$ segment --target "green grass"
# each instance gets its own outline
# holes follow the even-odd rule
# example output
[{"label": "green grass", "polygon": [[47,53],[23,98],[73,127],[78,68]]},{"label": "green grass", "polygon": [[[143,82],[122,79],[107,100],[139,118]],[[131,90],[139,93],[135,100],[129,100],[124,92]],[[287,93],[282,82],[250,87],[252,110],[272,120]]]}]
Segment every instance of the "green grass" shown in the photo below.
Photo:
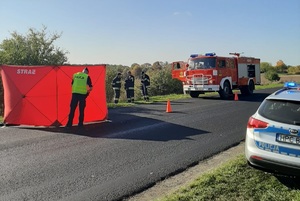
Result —
[{"label": "green grass", "polygon": [[134,104],[132,103],[120,102],[117,104],[111,103],[107,103],[107,104],[109,108],[126,107],[130,107],[135,105],[136,104],[150,104],[156,102],[165,102],[169,100],[171,101],[174,100],[189,98],[191,97],[189,95],[181,94],[168,94],[170,95],[154,96],[150,97],[150,101],[148,102],[147,102],[143,100],[136,100]]},{"label": "green grass", "polygon": [[256,85],[255,88],[256,90],[265,89],[272,88],[283,87],[284,84],[282,83],[269,83],[271,84],[263,85]]},{"label": "green grass", "polygon": [[179,99],[190,98],[190,96],[189,95],[181,94],[171,94],[169,95],[157,96],[151,97],[151,101],[154,102],[162,102],[170,100],[170,101]]},{"label": "green grass", "polygon": [[252,168],[248,165],[243,154],[235,159],[210,172],[204,174],[188,186],[179,190],[175,193],[159,199],[157,200],[162,201],[205,201],[209,200],[228,201],[241,201],[245,200],[274,201],[293,201],[300,200],[300,190],[289,188],[284,185],[274,176]]}]

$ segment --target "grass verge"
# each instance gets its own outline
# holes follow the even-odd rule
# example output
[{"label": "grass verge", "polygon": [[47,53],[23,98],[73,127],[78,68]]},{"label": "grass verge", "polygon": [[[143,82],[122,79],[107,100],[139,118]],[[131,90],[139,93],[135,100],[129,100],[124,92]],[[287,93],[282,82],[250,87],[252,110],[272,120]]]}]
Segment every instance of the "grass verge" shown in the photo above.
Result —
[{"label": "grass verge", "polygon": [[257,90],[263,89],[274,88],[282,87],[285,85],[282,83],[269,83],[271,84],[263,85],[256,85],[255,88]]},{"label": "grass verge", "polygon": [[176,192],[165,197],[157,200],[158,201],[205,201],[209,200],[228,201],[258,200],[263,201],[275,200],[285,201],[300,200],[300,190],[287,187],[279,181],[277,177],[252,168],[246,162],[244,154],[238,155],[238,157],[216,169],[203,175],[188,186],[181,189]]},{"label": "grass verge", "polygon": [[154,96],[150,97],[150,101],[148,102],[147,102],[143,100],[136,100],[134,104],[132,103],[121,102],[117,104],[111,103],[107,103],[108,107],[110,108],[123,107],[127,107],[134,106],[136,104],[150,104],[156,102],[165,102],[169,100],[171,101],[174,100],[189,98],[191,97],[189,95],[181,94],[170,94],[168,95]]}]

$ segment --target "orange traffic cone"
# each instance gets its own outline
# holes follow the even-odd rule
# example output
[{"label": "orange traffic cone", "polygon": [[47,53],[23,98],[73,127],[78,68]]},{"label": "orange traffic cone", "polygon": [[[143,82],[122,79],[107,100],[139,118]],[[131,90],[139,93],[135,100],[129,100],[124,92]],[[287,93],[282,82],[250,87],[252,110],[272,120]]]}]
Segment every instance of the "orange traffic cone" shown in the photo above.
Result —
[{"label": "orange traffic cone", "polygon": [[236,91],[235,93],[234,100],[237,101],[238,101],[238,95]]},{"label": "orange traffic cone", "polygon": [[167,113],[171,113],[172,111],[170,100],[168,100],[167,103],[166,111]]}]

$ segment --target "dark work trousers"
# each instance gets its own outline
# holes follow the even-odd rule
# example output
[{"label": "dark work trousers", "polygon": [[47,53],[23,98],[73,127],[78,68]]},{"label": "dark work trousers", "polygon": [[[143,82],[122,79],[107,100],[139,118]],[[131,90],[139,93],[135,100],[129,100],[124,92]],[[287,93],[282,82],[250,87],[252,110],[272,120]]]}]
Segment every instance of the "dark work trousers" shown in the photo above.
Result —
[{"label": "dark work trousers", "polygon": [[74,93],[72,93],[72,97],[70,107],[69,119],[68,120],[67,127],[71,127],[73,123],[74,114],[78,104],[79,104],[79,121],[78,126],[83,126],[84,115],[84,111],[86,104],[86,99],[87,95],[80,94]]},{"label": "dark work trousers", "polygon": [[116,105],[119,101],[120,95],[120,89],[114,89],[114,96],[115,94],[114,98],[114,102]]},{"label": "dark work trousers", "polygon": [[126,90],[127,100],[129,102],[134,102],[134,89],[128,89]]},{"label": "dark work trousers", "polygon": [[148,87],[144,85],[142,85],[141,88],[142,94],[144,98],[144,100],[148,101],[149,100],[148,91]]}]

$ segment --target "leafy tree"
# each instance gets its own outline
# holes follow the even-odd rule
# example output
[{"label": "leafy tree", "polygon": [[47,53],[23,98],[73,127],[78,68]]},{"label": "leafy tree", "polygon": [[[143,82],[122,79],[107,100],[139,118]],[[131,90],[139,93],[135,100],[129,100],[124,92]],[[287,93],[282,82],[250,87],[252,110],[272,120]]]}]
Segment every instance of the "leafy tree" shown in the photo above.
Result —
[{"label": "leafy tree", "polygon": [[279,73],[283,73],[287,71],[287,65],[281,60],[280,60],[276,62],[276,66],[275,67],[277,72]]},{"label": "leafy tree", "polygon": [[162,69],[162,65],[161,62],[157,61],[153,63],[152,68],[154,70],[161,70]]},{"label": "leafy tree", "polygon": [[144,69],[148,69],[151,68],[151,64],[149,63],[145,63],[140,66]]},{"label": "leafy tree", "polygon": [[131,66],[131,68],[132,68],[136,66],[140,66],[139,65],[138,63],[133,63]]},{"label": "leafy tree", "polygon": [[142,67],[140,65],[136,65],[132,67],[131,70],[132,75],[136,77],[134,78],[140,78],[141,77]]},{"label": "leafy tree", "polygon": [[273,65],[272,67],[271,63],[267,62],[261,62],[260,65],[260,69],[261,73],[264,73],[268,71],[269,70],[273,69]]},{"label": "leafy tree", "polygon": [[300,74],[300,65],[296,66],[289,66],[287,70],[288,74]]},{"label": "leafy tree", "polygon": [[152,69],[148,74],[150,75],[151,83],[149,93],[151,95],[164,95],[176,93],[182,93],[182,82],[176,79],[172,79],[171,70],[171,66],[169,65],[159,70],[154,70]]},{"label": "leafy tree", "polygon": [[44,26],[40,31],[30,28],[27,35],[23,36],[15,31],[11,33],[11,38],[3,40],[3,41],[0,45],[0,63],[4,64],[17,65],[61,65],[67,62],[67,58],[66,55],[68,52],[54,46],[54,42],[62,36],[56,33],[52,34],[48,37],[46,32],[47,28]]},{"label": "leafy tree", "polygon": [[270,81],[279,81],[280,79],[279,75],[278,74],[275,70],[270,70],[265,73],[265,78],[269,80]]},{"label": "leafy tree", "polygon": [[[26,36],[20,34],[15,31],[11,33],[11,38],[3,40],[0,44],[0,64],[17,65],[60,65],[66,63],[67,59],[66,54],[69,52],[64,51],[59,48],[54,46],[54,42],[61,37],[61,34],[55,33],[47,37],[47,28],[43,25],[42,31],[38,31],[32,28],[30,28]],[[3,89],[0,77],[0,115],[3,116]]]}]

